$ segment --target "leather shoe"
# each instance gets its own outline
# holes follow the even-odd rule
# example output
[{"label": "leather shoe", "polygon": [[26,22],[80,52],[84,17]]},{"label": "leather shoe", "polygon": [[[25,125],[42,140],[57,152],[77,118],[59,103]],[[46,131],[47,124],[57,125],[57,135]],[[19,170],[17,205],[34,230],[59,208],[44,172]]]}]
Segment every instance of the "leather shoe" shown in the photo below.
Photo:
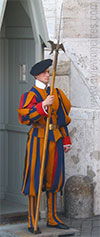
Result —
[{"label": "leather shoe", "polygon": [[[32,227],[28,227],[29,232],[34,233],[34,228]],[[39,234],[41,233],[41,231],[38,226],[36,233]]]},{"label": "leather shoe", "polygon": [[61,224],[61,223],[57,225],[51,225],[47,223],[48,228],[49,227],[62,229],[69,229],[69,226],[65,225],[66,224]]}]

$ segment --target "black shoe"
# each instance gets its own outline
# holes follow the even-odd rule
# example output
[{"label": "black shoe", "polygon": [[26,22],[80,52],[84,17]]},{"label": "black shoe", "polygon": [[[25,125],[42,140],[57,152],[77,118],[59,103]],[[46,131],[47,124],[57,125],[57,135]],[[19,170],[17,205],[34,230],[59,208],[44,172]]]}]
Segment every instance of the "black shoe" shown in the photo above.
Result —
[{"label": "black shoe", "polygon": [[[29,232],[34,233],[35,232],[33,227],[28,227]],[[41,233],[41,231],[38,226],[36,233],[39,234]]]},{"label": "black shoe", "polygon": [[48,222],[47,225],[49,227],[62,229],[69,229],[69,226],[68,226],[64,224],[60,224],[62,223],[55,225],[50,225]]}]

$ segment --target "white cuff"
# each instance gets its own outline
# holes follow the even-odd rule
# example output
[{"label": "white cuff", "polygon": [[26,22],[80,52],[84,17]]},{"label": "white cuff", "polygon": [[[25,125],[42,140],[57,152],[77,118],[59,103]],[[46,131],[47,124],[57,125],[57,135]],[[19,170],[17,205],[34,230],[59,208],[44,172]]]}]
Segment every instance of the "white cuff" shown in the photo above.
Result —
[{"label": "white cuff", "polygon": [[44,107],[43,102],[42,103],[42,107],[45,113],[48,114],[47,111],[47,106]]},{"label": "white cuff", "polygon": [[63,145],[63,147],[72,147],[72,145],[70,144],[66,144],[68,145]]}]

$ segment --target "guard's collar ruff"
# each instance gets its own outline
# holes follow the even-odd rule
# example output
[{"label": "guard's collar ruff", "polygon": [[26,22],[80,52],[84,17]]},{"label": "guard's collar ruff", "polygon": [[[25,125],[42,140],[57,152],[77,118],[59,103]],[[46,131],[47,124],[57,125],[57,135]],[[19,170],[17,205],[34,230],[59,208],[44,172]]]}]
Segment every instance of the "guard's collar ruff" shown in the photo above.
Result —
[{"label": "guard's collar ruff", "polygon": [[[41,89],[46,89],[46,85],[42,82],[36,79],[35,82],[35,86]],[[48,82],[47,88],[49,86],[50,86]]]}]

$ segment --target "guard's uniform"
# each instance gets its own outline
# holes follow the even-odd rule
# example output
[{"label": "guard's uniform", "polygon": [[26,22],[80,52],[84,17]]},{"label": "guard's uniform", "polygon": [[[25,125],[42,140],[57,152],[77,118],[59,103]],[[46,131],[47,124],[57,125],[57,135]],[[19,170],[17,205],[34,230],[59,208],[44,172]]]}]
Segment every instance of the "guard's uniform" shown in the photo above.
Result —
[{"label": "guard's uniform", "polygon": [[[48,111],[43,108],[42,103],[50,93],[50,87],[46,88],[48,89],[42,88],[35,86],[21,96],[20,106],[18,110],[19,116],[19,121],[21,124],[32,125],[28,135],[26,151],[24,170],[23,177],[22,192],[26,195],[28,195],[28,207],[29,213],[28,212],[29,226],[34,228],[36,201],[38,192],[39,184],[39,178],[41,166],[43,149],[44,139],[45,134],[46,120],[48,116]],[[44,173],[43,188],[47,192],[48,214],[48,224],[53,226],[63,222],[57,217],[56,210],[56,193],[63,188],[64,181],[64,158],[63,145],[70,145],[71,143],[67,127],[71,120],[68,115],[70,110],[71,105],[69,100],[62,91],[63,90],[54,89],[54,102],[52,105],[52,114],[50,119],[48,140],[47,147],[45,165]],[[44,85],[41,81],[40,84]]]},{"label": "guard's uniform", "polygon": [[[19,115],[19,121],[23,124],[32,125],[32,126],[29,132],[27,143],[26,153],[25,160],[25,164],[23,178],[22,192],[27,195],[32,196],[36,196],[38,193],[39,181],[39,177],[42,158],[43,147],[45,131],[46,120],[49,114],[43,109],[42,105],[42,101],[46,98],[50,91],[50,87],[47,90],[38,88],[39,87],[33,86],[29,92],[22,95],[20,103],[20,108],[18,109]],[[54,102],[52,106],[52,115],[50,120],[48,140],[46,155],[44,175],[44,186],[47,191],[54,193],[58,192],[63,186],[64,182],[64,159],[63,144],[71,144],[70,138],[68,134],[68,130],[66,125],[68,125],[71,120],[68,114],[70,110],[70,103],[68,99],[65,95],[61,90],[54,89],[54,98],[55,96]]]}]

